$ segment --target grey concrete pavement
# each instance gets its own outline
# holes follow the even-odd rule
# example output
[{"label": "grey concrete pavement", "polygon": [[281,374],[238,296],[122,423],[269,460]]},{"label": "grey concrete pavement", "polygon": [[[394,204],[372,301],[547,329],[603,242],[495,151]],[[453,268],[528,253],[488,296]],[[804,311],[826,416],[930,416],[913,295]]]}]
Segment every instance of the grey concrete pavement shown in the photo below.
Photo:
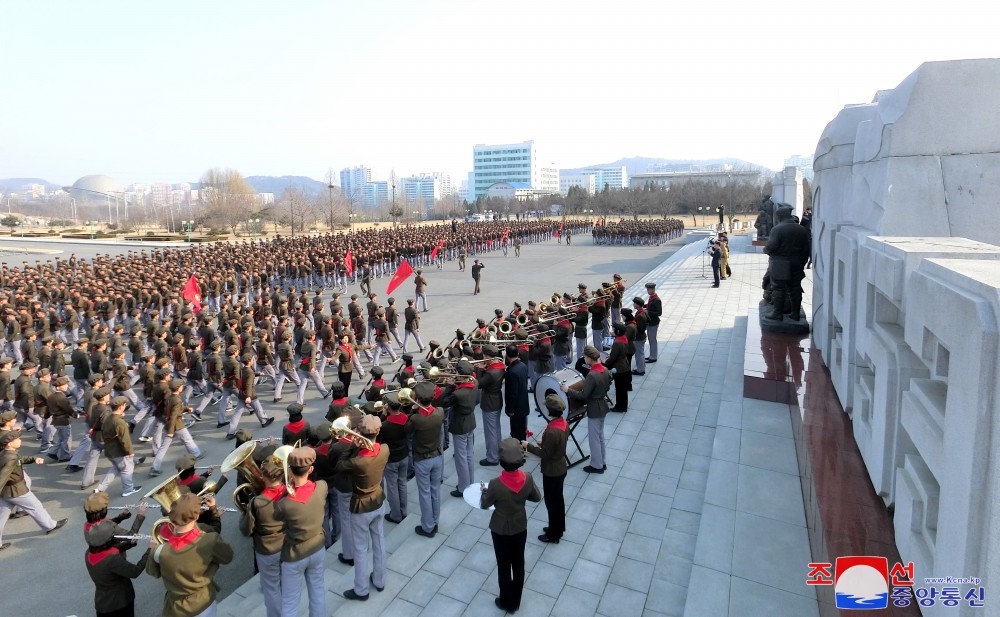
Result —
[{"label": "grey concrete pavement", "polygon": [[[422,338],[449,342],[457,326],[468,331],[478,317],[491,318],[494,308],[510,309],[514,301],[547,300],[553,292],[574,291],[580,281],[593,288],[619,271],[631,284],[661,265],[682,244],[682,240],[658,247],[595,247],[587,236],[577,236],[572,247],[554,242],[524,245],[521,258],[496,252],[478,256],[484,263],[481,294],[474,297],[471,271],[458,272],[456,262],[447,262],[442,270],[426,268],[430,312],[422,314]],[[494,609],[489,591],[496,592],[495,565],[486,524],[489,517],[444,494],[441,528],[451,530],[430,541],[413,535],[411,524],[388,530],[390,575],[386,595],[379,595],[365,607],[372,610],[379,601],[405,612],[424,607],[446,613],[470,606]],[[51,593],[20,593],[17,605],[22,614],[42,617],[93,616],[93,588],[82,562],[85,549],[82,504],[86,493],[79,489],[80,475],[63,472],[64,463],[28,467],[36,493],[55,518],[70,517],[69,526],[47,537],[28,518],[9,521],[3,537],[14,545],[0,554],[0,567],[8,574],[4,577],[25,589],[58,575],[58,591]],[[615,574],[611,565],[573,565],[591,535],[622,543],[631,524],[623,517],[637,504],[605,505],[614,478],[623,473],[640,473],[650,462],[638,462],[605,476],[606,491],[596,479],[584,494],[589,497],[570,512],[576,519],[563,544],[545,549],[529,542],[528,554],[532,567],[522,612],[534,612],[557,605],[554,582],[564,578],[573,586],[589,588],[604,570],[611,583],[626,578],[628,565],[623,561]],[[217,577],[225,599],[252,578],[252,552],[236,527],[236,514],[226,514],[223,535],[237,549],[235,562],[221,569]],[[204,422],[194,425],[192,432],[207,456],[203,463],[216,465],[231,451],[233,442],[224,440],[224,429],[216,429],[210,406]],[[163,598],[162,583],[142,575],[136,582],[136,614],[141,617],[157,615]],[[255,437],[280,436],[289,397],[281,404],[272,404],[270,387],[259,387],[266,411],[278,419],[270,428],[261,431],[253,416],[245,416],[240,425],[255,429]],[[108,246],[83,243],[48,243],[25,240],[23,247],[64,251],[59,258],[114,252]],[[331,550],[336,565],[328,572],[331,594],[328,606],[336,608],[350,573],[336,561],[337,544]],[[326,404],[311,387],[306,394],[307,420],[316,421],[325,413]],[[623,550],[638,563],[650,557],[646,543],[633,536]],[[568,505],[585,484],[579,471],[567,480],[566,496]],[[136,481],[147,489],[155,485],[147,463],[136,469]],[[122,500],[118,480],[111,487],[112,505],[137,502],[139,494]],[[166,475],[184,448],[174,443],[163,466]],[[414,290],[410,281],[393,294],[401,307]],[[445,467],[445,486],[455,485],[455,473],[449,450]],[[568,592],[559,610],[590,596]],[[544,524],[544,509],[533,510],[533,533]],[[384,303],[387,278],[375,279],[373,287]],[[656,530],[656,523],[640,516],[635,529]],[[220,504],[230,506],[231,481],[220,497]],[[225,606],[246,600],[246,609],[255,601],[237,594]],[[37,442],[28,439],[22,453],[36,453]],[[594,524],[604,506],[616,513]],[[651,406],[653,398],[636,396],[637,405]],[[138,444],[138,454],[150,455],[148,444]],[[355,395],[366,380],[354,381],[351,394]],[[476,459],[482,458],[482,438],[477,439]],[[14,239],[0,238],[0,246],[13,245]],[[134,561],[142,552],[138,547],[128,555]],[[74,425],[74,438],[80,437],[81,423]],[[130,244],[119,247],[122,252],[138,249]],[[98,479],[109,466],[102,459]],[[600,550],[595,539],[587,555]],[[532,426],[538,432],[542,428],[536,416]],[[481,468],[477,468],[477,479],[487,479]],[[143,532],[157,516],[152,511]],[[383,358],[383,366],[390,371],[389,358]],[[641,507],[651,507],[652,496]],[[360,293],[356,285],[348,293]]]}]

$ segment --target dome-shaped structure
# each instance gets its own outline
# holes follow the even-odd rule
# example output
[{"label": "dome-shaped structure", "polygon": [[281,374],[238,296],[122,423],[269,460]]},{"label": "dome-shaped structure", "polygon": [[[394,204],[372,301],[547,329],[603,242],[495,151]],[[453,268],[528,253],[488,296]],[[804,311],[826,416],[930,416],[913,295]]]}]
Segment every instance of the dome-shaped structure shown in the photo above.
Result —
[{"label": "dome-shaped structure", "polygon": [[98,199],[102,197],[102,194],[109,194],[113,196],[121,194],[124,190],[123,186],[108,176],[104,175],[90,175],[79,178],[71,187],[73,196],[79,199]]}]

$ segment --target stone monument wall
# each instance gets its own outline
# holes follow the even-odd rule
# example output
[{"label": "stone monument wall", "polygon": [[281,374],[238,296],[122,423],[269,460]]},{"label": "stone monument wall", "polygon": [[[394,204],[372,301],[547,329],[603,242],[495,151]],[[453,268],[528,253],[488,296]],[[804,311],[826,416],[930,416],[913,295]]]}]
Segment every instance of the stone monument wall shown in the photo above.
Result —
[{"label": "stone monument wall", "polygon": [[[1000,201],[1000,59],[925,63],[893,90],[879,92],[870,104],[845,107],[823,132],[814,157],[813,218],[813,338],[829,369],[840,402],[852,419],[854,434],[876,491],[893,510],[896,542],[903,560],[915,562],[918,576],[980,576],[985,582],[1000,581],[1000,551],[992,550],[1000,537],[1000,259],[998,206]],[[965,610],[939,606],[924,608],[924,615],[965,614]]]}]

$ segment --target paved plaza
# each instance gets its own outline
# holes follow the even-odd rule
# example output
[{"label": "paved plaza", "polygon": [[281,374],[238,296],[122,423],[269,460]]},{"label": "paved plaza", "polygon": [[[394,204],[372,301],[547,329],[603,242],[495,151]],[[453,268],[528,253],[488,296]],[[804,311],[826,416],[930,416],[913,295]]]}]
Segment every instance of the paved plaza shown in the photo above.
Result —
[{"label": "paved plaza", "polygon": [[[477,316],[491,317],[493,307],[509,309],[513,301],[540,300],[585,282],[593,288],[619,271],[628,280],[626,298],[641,294],[646,280],[656,281],[665,305],[659,334],[659,363],[648,365],[645,377],[635,377],[629,412],[607,416],[608,470],[604,475],[587,475],[581,465],[570,470],[566,479],[567,531],[560,544],[543,545],[536,540],[547,520],[544,505],[528,503],[529,520],[525,590],[519,614],[576,617],[598,614],[609,616],[809,616],[817,614],[815,599],[802,581],[809,553],[787,406],[742,398],[742,362],[747,311],[756,306],[766,257],[749,252],[746,238],[734,238],[732,245],[733,278],[712,290],[709,265],[702,267],[701,242],[684,246],[679,241],[659,247],[595,247],[583,236],[570,247],[553,242],[525,246],[521,259],[492,252],[484,257],[483,294],[473,297],[471,275],[449,262],[443,270],[427,269],[431,310],[423,316],[423,337],[448,343],[456,326],[469,331]],[[488,514],[446,494],[457,484],[450,450],[445,455],[440,532],[431,540],[413,533],[419,511],[414,483],[410,484],[409,516],[401,525],[385,524],[389,574],[385,590],[361,604],[345,600],[341,593],[352,586],[353,569],[338,563],[339,541],[327,552],[327,610],[331,615],[501,615],[492,602],[498,591]],[[24,614],[44,616],[92,615],[92,586],[83,569],[82,499],[78,478],[55,465],[30,469],[39,495],[55,517],[70,516],[70,528],[53,537],[42,536],[29,520],[11,521],[4,537],[16,543],[0,557],[0,564],[15,564],[25,584],[62,571],[59,595],[20,594],[18,604]],[[236,529],[236,514],[226,514],[223,534],[236,550],[236,560],[219,570],[220,616],[257,617],[265,614],[248,542]],[[163,584],[143,575],[136,582],[138,616],[159,614]],[[211,463],[220,461],[232,446],[204,422],[193,431]],[[256,436],[278,435],[285,416],[283,404],[272,405],[266,387],[261,397],[278,422]],[[312,388],[307,396],[307,419],[320,417],[325,406]],[[477,467],[477,482],[495,477],[498,468]],[[136,470],[139,483],[151,488],[147,465]],[[536,414],[528,427],[539,435],[545,424]],[[477,430],[476,461],[484,455],[481,427]],[[400,304],[411,290],[409,282],[394,294]],[[537,458],[529,456],[526,469],[539,475]],[[576,433],[586,451],[586,423]],[[373,285],[377,292],[386,288],[384,277]],[[219,502],[229,505],[230,485]],[[112,505],[126,501],[113,495]]]}]

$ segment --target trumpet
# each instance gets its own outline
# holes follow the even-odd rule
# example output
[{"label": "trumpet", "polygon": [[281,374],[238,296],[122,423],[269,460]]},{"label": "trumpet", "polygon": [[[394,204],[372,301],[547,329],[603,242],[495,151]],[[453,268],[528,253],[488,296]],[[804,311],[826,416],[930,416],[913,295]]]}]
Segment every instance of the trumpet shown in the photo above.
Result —
[{"label": "trumpet", "polygon": [[413,396],[413,390],[409,388],[401,388],[397,395],[400,402],[405,405],[412,405],[424,411],[428,411],[427,407],[417,402]]},{"label": "trumpet", "polygon": [[350,418],[346,416],[341,416],[334,421],[331,426],[331,434],[338,438],[342,438],[347,435],[354,437],[365,449],[372,450],[374,447],[374,442],[370,439],[350,429]]},{"label": "trumpet", "polygon": [[449,373],[443,372],[437,367],[431,367],[428,372],[427,378],[432,381],[438,381],[439,379],[446,380],[450,379],[452,383],[456,383],[460,379],[472,379],[472,375],[464,375],[456,373]]}]

